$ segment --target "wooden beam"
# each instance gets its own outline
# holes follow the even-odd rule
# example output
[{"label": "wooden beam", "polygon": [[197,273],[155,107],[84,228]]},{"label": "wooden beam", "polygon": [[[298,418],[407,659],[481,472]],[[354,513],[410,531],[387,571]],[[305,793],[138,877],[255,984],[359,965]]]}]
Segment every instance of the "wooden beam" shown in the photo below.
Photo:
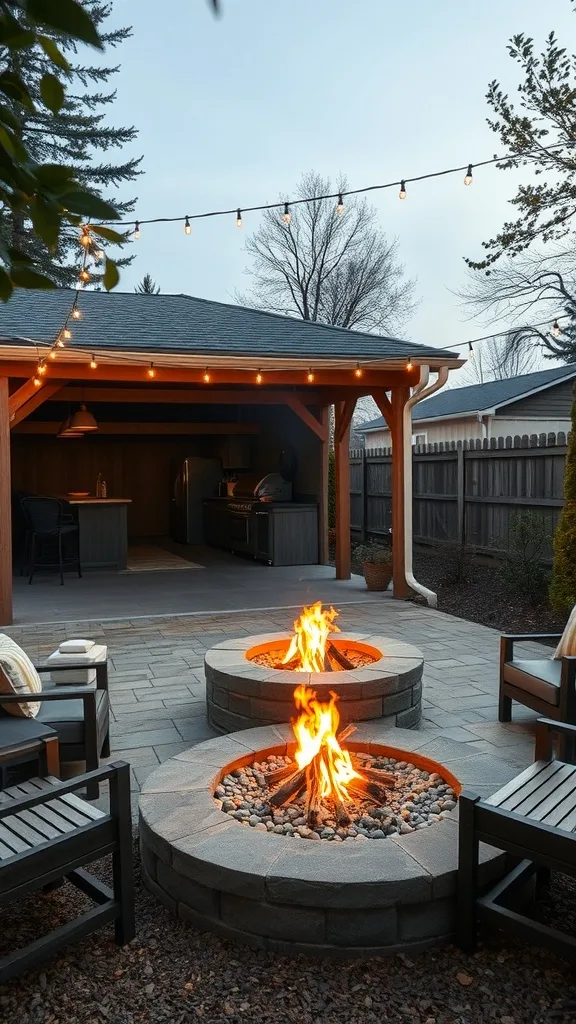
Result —
[{"label": "wooden beam", "polygon": [[392,404],[385,391],[375,391],[372,396],[386,422],[387,426],[391,429],[391,424],[393,416],[392,408]]},{"label": "wooden beam", "polygon": [[320,465],[319,521],[319,560],[321,564],[329,564],[329,470],[330,448],[330,406],[324,406],[321,411],[323,425],[325,433],[325,439],[321,442]]},{"label": "wooden beam", "polygon": [[[277,386],[287,385],[305,388],[304,370],[300,368],[289,370],[271,370],[264,374],[264,384],[256,385],[253,371],[236,370],[231,356],[230,368],[210,369],[211,383],[207,385],[202,383],[200,370],[175,366],[157,366],[155,381],[149,385],[152,390],[155,386],[170,383],[183,383],[191,386],[195,385],[208,393],[216,387],[239,384],[252,389],[255,394],[266,394],[268,385]],[[58,360],[48,366],[46,380],[78,380],[86,382],[103,381],[133,382],[143,385],[147,383],[147,364],[140,365],[99,363],[95,370],[90,370],[86,363]],[[417,383],[418,375],[413,370],[364,370],[362,381],[363,386],[387,390],[400,386]],[[350,387],[353,393],[358,384],[351,369],[320,369],[316,371],[316,385]],[[35,363],[25,360],[3,360],[0,352],[0,375],[28,379],[35,373]]]},{"label": "wooden beam", "polygon": [[12,429],[39,407],[46,401],[55,397],[62,389],[59,382],[36,389],[35,394],[23,405],[14,414],[11,418],[11,427]]},{"label": "wooden beam", "polygon": [[[39,387],[34,384],[33,379],[28,379],[14,392],[9,397],[9,415],[11,419],[21,407],[25,404],[35,395],[42,391],[47,381],[44,379]],[[58,386],[62,386],[60,382]]]},{"label": "wooden beam", "polygon": [[[293,391],[256,389],[251,391],[239,390],[215,390],[211,388],[191,387],[187,389],[158,389],[153,385],[143,388],[104,388],[92,387],[88,388],[72,387],[64,388],[58,400],[73,402],[87,401],[100,403],[181,404],[213,404],[264,405],[287,404],[294,395]],[[322,401],[316,392],[302,390],[301,394],[297,395],[301,403],[308,405],[321,405]]]},{"label": "wooden beam", "polygon": [[336,409],[339,410],[336,415],[335,428],[335,442],[340,443],[346,434],[349,440],[351,423],[356,403],[356,399],[352,399],[337,404]]},{"label": "wooden beam", "polygon": [[349,579],[351,575],[350,524],[350,467],[349,456],[350,428],[355,402],[339,402],[335,408],[335,494],[336,506],[336,579]]},{"label": "wooden beam", "polygon": [[404,509],[404,429],[403,414],[405,405],[410,396],[410,388],[395,389],[392,394],[390,427],[392,440],[392,542],[393,564],[393,597],[404,601],[409,596],[409,588],[406,582],[405,571],[405,532]]},{"label": "wooden beam", "polygon": [[290,396],[285,402],[295,413],[317,436],[324,443],[328,438],[328,431],[325,425],[316,419],[316,417],[308,410],[298,396]]},{"label": "wooden beam", "polygon": [[11,494],[10,439],[10,421],[8,380],[0,378],[0,625],[5,626],[11,625],[13,621],[12,602],[12,581]]},{"label": "wooden beam", "polygon": [[[148,435],[162,435],[166,436],[183,435],[254,435],[259,433],[261,429],[260,424],[236,423],[188,423],[160,422],[156,423],[114,422],[99,422],[98,435],[123,435],[127,436]],[[45,435],[56,434],[59,427],[59,422],[33,421],[27,421],[22,423],[14,429],[13,434]]]}]

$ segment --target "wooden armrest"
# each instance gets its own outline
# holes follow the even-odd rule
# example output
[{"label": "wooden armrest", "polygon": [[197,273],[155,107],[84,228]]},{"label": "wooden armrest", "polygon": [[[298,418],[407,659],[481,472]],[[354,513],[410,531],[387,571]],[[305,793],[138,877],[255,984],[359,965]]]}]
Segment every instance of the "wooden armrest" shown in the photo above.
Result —
[{"label": "wooden armrest", "polygon": [[5,803],[0,803],[0,819],[54,799],[83,788],[92,781],[101,782],[125,774],[129,769],[129,763],[122,761],[118,761],[79,776],[65,782],[60,782],[34,795],[28,795],[18,800],[9,800]]},{"label": "wooden armrest", "polygon": [[575,725],[545,718],[537,720],[535,734],[535,760],[550,760],[553,752],[552,739],[552,734],[556,733],[563,736],[568,736],[576,739],[576,725]]}]

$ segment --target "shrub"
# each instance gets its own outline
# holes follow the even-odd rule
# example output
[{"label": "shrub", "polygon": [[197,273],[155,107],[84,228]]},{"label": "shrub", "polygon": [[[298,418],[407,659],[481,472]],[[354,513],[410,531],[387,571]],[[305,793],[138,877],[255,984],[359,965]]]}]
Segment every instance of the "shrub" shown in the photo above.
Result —
[{"label": "shrub", "polygon": [[533,604],[541,603],[546,593],[550,574],[545,564],[547,537],[545,523],[542,516],[532,511],[514,513],[511,519],[511,551],[501,570],[501,576],[504,584],[511,594],[520,599],[524,599]]},{"label": "shrub", "polygon": [[569,611],[576,603],[576,397],[571,407],[571,432],[569,436],[564,481],[565,504],[560,516],[554,538],[554,552],[553,575],[550,590],[550,601],[553,607],[561,611]]},{"label": "shrub", "polygon": [[391,564],[392,560],[392,552],[390,548],[377,543],[368,543],[370,544],[360,545],[354,550],[354,560],[360,563],[381,564]]}]

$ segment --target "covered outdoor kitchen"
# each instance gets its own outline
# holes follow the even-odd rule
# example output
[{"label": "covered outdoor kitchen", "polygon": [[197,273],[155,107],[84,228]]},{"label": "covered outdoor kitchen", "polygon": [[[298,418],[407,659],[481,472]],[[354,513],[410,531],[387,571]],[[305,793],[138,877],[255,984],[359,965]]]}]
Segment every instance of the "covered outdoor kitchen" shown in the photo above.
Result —
[{"label": "covered outdoor kitchen", "polygon": [[[18,291],[0,313],[0,623],[12,622],[12,574],[20,556],[14,557],[10,522],[18,533],[18,503],[22,495],[56,497],[68,502],[79,528],[81,568],[123,570],[129,545],[136,539],[167,538],[181,544],[206,544],[272,565],[328,563],[328,465],[331,442],[335,453],[336,513],[336,578],[350,577],[349,432],[357,398],[371,394],[392,430],[394,452],[392,517],[394,596],[403,599],[416,583],[411,572],[411,407],[445,382],[449,369],[460,364],[450,353],[417,344],[373,336],[181,295],[111,293],[58,289],[52,292]],[[64,338],[61,331],[72,307],[77,311]],[[329,410],[334,406],[332,442]]]}]

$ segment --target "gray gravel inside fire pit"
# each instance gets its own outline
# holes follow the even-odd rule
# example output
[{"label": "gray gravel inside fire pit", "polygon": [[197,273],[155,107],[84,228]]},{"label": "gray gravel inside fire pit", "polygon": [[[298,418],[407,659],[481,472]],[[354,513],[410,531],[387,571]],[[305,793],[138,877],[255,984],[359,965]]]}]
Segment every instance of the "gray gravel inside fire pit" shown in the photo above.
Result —
[{"label": "gray gravel inside fire pit", "polygon": [[348,826],[338,826],[330,799],[322,803],[318,823],[312,828],[306,818],[304,795],[281,807],[272,807],[269,800],[277,785],[267,786],[267,774],[293,761],[289,756],[273,755],[227,774],[216,788],[214,794],[222,809],[242,825],[296,839],[337,842],[376,840],[399,834],[403,835],[429,826],[455,807],[456,795],[450,785],[438,774],[419,769],[412,763],[356,751],[355,757],[360,773],[363,766],[394,774],[396,781],[395,788],[387,787],[387,801],[378,805],[373,799],[355,799],[345,805],[351,821]]}]

